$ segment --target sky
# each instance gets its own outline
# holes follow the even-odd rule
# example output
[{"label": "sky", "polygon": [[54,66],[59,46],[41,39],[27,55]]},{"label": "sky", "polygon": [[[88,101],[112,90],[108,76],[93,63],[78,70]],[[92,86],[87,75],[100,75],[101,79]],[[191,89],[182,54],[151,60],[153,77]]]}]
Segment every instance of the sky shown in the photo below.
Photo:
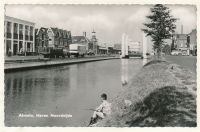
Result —
[{"label": "sky", "polygon": [[[12,17],[36,23],[35,28],[46,27],[44,28],[55,27],[66,30],[71,31],[72,36],[82,36],[83,32],[85,31],[87,35],[86,36],[91,40],[92,31],[95,30],[99,45],[104,43],[112,45],[116,43],[120,43],[121,39],[123,33],[127,34],[131,40],[135,41],[139,41],[141,44],[141,51],[142,49],[142,35],[141,28],[147,28],[142,24],[151,22],[145,16],[151,15],[150,9],[154,5],[5,5],[5,14]],[[191,5],[166,5],[171,11],[171,15],[174,17],[179,19],[176,23],[176,33],[181,33],[181,25],[183,25],[183,34],[187,34],[197,27],[196,7]],[[152,50],[152,42],[150,37],[148,37],[148,51],[151,52]],[[171,44],[171,40],[166,40],[167,44]]]}]

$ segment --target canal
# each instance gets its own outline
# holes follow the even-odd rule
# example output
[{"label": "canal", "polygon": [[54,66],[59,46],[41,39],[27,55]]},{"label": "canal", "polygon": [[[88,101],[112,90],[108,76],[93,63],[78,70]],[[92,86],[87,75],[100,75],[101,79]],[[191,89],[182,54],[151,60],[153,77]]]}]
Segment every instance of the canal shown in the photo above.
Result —
[{"label": "canal", "polygon": [[[100,97],[102,93],[106,93],[108,96],[108,101],[112,102],[112,100],[118,93],[123,88],[122,84],[126,82],[134,76],[143,65],[147,61],[140,59],[115,59],[113,60],[109,60],[92,62],[88,63],[82,63],[70,65],[61,66],[44,68],[45,69],[39,69],[9,73],[5,73],[5,98],[4,103],[5,109],[5,125],[8,126],[83,126],[84,121],[89,121],[92,114],[92,112],[84,109],[95,108],[101,104]],[[73,117],[50,117],[51,114],[58,115],[70,115]],[[20,117],[19,118],[20,114],[28,115],[32,115],[35,117]],[[37,114],[44,115],[48,115],[48,117],[36,117]]]}]

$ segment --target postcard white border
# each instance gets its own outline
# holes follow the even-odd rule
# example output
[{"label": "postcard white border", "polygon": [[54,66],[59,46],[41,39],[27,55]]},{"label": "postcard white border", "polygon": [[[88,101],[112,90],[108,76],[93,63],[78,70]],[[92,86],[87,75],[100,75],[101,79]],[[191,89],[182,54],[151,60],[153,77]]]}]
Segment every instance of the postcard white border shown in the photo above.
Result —
[{"label": "postcard white border", "polygon": [[[199,126],[199,114],[198,115],[197,118],[197,128],[184,128],[178,127],[172,128],[174,127],[158,128],[145,128],[135,127],[127,128],[105,127],[97,127],[93,128],[81,127],[5,127],[4,124],[4,69],[4,37],[3,39],[4,33],[4,5],[7,4],[118,4],[170,4],[178,4],[185,5],[183,4],[196,5],[197,7],[197,43],[200,42],[199,36],[200,26],[199,20],[200,10],[200,1],[198,0],[145,0],[134,0],[136,1],[130,0],[53,0],[28,0],[30,1],[24,0],[1,0],[0,3],[0,12],[1,10],[0,17],[1,18],[0,25],[0,36],[1,44],[0,53],[1,70],[0,76],[1,74],[0,85],[0,131],[19,132],[41,132],[45,131],[52,132],[56,131],[60,132],[65,131],[72,132],[70,131],[76,132],[74,131],[95,132],[93,131],[98,132],[113,131],[118,132],[125,131],[129,132],[130,131],[146,131],[151,132],[149,131],[157,132],[155,131],[169,132],[176,131],[186,132],[190,131],[195,132],[200,131]],[[197,73],[197,95],[199,95],[199,89],[198,91],[199,86],[198,85],[199,76]],[[197,105],[198,103],[199,105],[199,96],[197,96]],[[198,105],[197,106],[197,114],[198,112],[199,113],[199,109]],[[197,57],[197,62],[199,62],[199,57]],[[199,56],[200,51],[198,50],[197,51]],[[198,74],[199,70],[197,67],[197,72]]]}]

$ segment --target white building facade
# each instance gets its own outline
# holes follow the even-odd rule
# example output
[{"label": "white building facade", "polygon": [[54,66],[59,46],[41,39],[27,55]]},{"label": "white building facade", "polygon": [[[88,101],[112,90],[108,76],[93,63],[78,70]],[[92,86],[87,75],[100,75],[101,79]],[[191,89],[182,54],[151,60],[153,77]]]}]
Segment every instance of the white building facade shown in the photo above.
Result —
[{"label": "white building facade", "polygon": [[140,48],[140,42],[138,41],[134,41],[130,40],[129,43],[129,52],[139,52]]},{"label": "white building facade", "polygon": [[5,16],[4,21],[4,55],[7,55],[9,50],[10,49],[13,55],[17,55],[20,51],[24,51],[28,53],[34,53],[35,51],[35,23],[26,21],[11,17],[7,16]]}]

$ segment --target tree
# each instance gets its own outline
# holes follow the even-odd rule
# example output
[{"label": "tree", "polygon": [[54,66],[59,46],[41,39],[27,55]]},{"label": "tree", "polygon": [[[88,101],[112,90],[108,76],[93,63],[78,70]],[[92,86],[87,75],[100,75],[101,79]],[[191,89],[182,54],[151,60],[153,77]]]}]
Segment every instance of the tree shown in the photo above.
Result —
[{"label": "tree", "polygon": [[170,54],[171,52],[171,48],[168,44],[164,46],[162,50],[162,52],[166,54]]},{"label": "tree", "polygon": [[176,29],[176,25],[174,23],[179,19],[175,18],[172,18],[174,17],[170,15],[170,11],[171,12],[168,7],[165,7],[165,6],[161,4],[157,4],[152,8],[150,9],[153,14],[154,15],[146,16],[146,18],[151,19],[151,23],[142,23],[149,29],[141,29],[143,32],[147,34],[147,36],[151,36],[152,40],[154,43],[153,48],[157,50],[158,54],[158,58],[160,57],[160,53],[162,50],[162,46],[163,48],[165,41],[163,40],[167,39],[171,39],[172,35],[170,34],[175,31],[173,30]]},{"label": "tree", "polygon": [[174,38],[172,41],[171,47],[171,51],[175,49],[174,46]]}]

